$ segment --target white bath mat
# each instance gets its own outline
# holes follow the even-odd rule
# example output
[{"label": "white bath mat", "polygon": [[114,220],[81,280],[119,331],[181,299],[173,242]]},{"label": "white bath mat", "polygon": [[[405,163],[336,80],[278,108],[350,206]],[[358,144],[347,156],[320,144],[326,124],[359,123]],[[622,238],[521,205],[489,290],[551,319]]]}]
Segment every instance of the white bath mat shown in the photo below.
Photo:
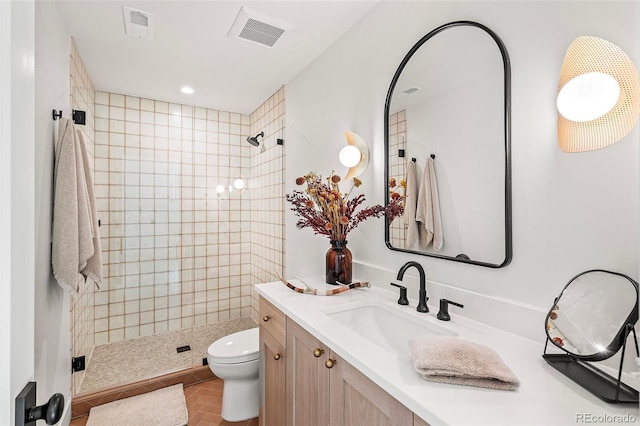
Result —
[{"label": "white bath mat", "polygon": [[182,384],[177,384],[172,386],[105,404],[91,408],[86,426],[183,426],[188,424],[188,413]]}]

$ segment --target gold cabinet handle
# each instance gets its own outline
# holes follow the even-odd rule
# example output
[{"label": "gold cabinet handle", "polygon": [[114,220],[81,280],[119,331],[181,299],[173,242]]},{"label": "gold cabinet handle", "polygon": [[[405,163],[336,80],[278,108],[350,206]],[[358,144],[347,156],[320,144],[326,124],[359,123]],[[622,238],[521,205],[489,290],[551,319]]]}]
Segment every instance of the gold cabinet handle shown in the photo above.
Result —
[{"label": "gold cabinet handle", "polygon": [[317,348],[313,351],[313,355],[317,358],[321,356],[324,352],[324,350],[319,348]]},{"label": "gold cabinet handle", "polygon": [[330,369],[334,367],[337,362],[338,361],[328,358],[325,362],[325,366]]},{"label": "gold cabinet handle", "polygon": [[269,321],[271,317],[268,315],[267,315],[262,318],[264,322],[268,322]]},{"label": "gold cabinet handle", "polygon": [[277,353],[275,354],[274,355],[274,360],[276,360],[276,361],[280,359],[281,357],[282,356],[278,353]]}]

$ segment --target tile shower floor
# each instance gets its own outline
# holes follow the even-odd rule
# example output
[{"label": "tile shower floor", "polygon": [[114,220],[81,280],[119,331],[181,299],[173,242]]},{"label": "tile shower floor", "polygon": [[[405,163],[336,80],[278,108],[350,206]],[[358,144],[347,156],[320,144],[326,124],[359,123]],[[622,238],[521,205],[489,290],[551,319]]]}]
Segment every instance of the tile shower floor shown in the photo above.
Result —
[{"label": "tile shower floor", "polygon": [[[134,382],[181,370],[203,365],[202,360],[207,357],[207,349],[210,344],[223,336],[257,326],[254,320],[247,317],[181,330],[101,345],[95,347],[90,359],[80,388],[76,394],[83,395],[128,383]],[[175,349],[188,344],[192,350],[179,353]]]},{"label": "tile shower floor", "polygon": [[[223,381],[219,379],[214,379],[184,388],[185,398],[188,411],[188,426],[254,426],[258,426],[258,418],[247,421],[239,422],[228,422],[222,419],[220,415],[222,398],[222,391]],[[85,416],[72,420],[70,426],[85,426],[88,418]]]}]

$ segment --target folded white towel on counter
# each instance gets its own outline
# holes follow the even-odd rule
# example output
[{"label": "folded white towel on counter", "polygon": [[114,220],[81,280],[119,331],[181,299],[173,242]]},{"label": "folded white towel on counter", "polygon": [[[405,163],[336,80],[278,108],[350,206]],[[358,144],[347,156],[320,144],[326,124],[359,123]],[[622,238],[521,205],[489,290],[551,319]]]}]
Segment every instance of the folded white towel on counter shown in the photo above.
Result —
[{"label": "folded white towel on counter", "polygon": [[425,335],[412,338],[409,343],[412,358],[415,370],[422,375],[425,380],[435,382],[464,385],[502,390],[516,390],[521,383],[496,352],[489,348],[457,337],[437,335]]},{"label": "folded white towel on counter", "polygon": [[55,149],[54,194],[52,241],[52,268],[55,277],[60,286],[74,293],[78,290],[78,284],[87,276],[99,287],[102,281],[101,248],[91,173],[89,161],[81,131],[78,131],[71,120],[62,117],[59,124],[59,134]]}]

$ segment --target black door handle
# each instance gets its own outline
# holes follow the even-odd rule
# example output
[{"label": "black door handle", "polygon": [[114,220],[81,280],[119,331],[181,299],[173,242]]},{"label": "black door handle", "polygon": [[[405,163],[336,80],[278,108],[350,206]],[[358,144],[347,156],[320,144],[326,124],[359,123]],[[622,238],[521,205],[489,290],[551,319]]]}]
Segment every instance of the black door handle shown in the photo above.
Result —
[{"label": "black door handle", "polygon": [[59,393],[54,394],[47,403],[40,406],[36,405],[36,382],[29,382],[23,389],[15,400],[15,426],[35,425],[37,420],[44,419],[47,425],[53,425],[59,422],[62,416],[64,408],[64,396]]},{"label": "black door handle", "polygon": [[54,425],[61,419],[64,407],[64,396],[59,393],[55,393],[46,404],[28,409],[27,416],[27,422],[44,419],[47,425]]}]

